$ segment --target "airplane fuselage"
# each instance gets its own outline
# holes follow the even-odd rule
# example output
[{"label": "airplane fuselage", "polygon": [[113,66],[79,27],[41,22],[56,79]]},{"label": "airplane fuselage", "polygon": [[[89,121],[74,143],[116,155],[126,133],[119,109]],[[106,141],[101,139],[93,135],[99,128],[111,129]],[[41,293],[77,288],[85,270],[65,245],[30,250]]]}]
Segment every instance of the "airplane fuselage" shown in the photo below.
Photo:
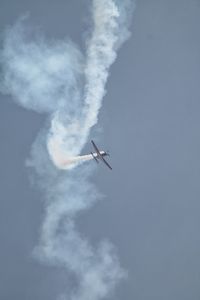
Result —
[{"label": "airplane fuselage", "polygon": [[[109,154],[104,151],[100,151],[100,154],[103,156],[109,156],[107,155]],[[97,154],[99,153],[94,152],[92,154],[96,157],[100,156]]]}]

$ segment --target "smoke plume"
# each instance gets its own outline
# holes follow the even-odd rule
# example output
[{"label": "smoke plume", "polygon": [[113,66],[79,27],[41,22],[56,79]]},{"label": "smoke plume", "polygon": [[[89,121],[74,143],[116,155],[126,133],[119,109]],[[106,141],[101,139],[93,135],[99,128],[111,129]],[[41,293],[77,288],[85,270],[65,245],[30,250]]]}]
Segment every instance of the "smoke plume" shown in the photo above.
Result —
[{"label": "smoke plume", "polygon": [[[86,42],[84,55],[75,44],[67,39],[60,41],[48,40],[40,33],[25,29],[24,24],[28,22],[23,18],[18,21],[14,27],[8,29],[5,33],[4,43],[0,58],[3,71],[1,89],[3,93],[12,95],[14,101],[23,107],[47,115],[47,120],[45,125],[34,142],[31,151],[30,157],[27,161],[27,165],[33,169],[38,184],[43,193],[46,210],[45,217],[41,228],[40,241],[33,254],[42,261],[49,264],[63,266],[76,275],[78,279],[79,285],[74,292],[69,292],[61,299],[82,300],[97,300],[108,296],[116,284],[125,274],[121,268],[113,246],[107,241],[102,241],[97,247],[93,247],[86,238],[81,235],[76,228],[75,218],[83,210],[90,208],[99,197],[98,193],[89,180],[93,167],[86,163],[80,164],[81,159],[80,154],[87,141],[92,127],[97,124],[99,111],[101,107],[110,67],[116,59],[118,49],[129,36],[128,28],[133,4],[128,0],[93,0],[91,5],[92,25],[90,36]],[[82,160],[87,161],[88,156]]]}]

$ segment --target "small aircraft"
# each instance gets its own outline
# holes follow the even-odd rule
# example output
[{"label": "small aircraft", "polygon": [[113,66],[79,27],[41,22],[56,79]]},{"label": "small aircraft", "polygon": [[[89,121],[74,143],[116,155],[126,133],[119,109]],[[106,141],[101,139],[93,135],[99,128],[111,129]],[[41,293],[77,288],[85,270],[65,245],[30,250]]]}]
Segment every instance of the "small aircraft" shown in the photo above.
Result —
[{"label": "small aircraft", "polygon": [[105,156],[109,156],[109,153],[104,151],[100,151],[96,145],[92,139],[91,142],[96,152],[91,152],[91,154],[94,159],[98,164],[100,159],[111,171],[112,169],[112,168],[109,164],[104,158]]}]

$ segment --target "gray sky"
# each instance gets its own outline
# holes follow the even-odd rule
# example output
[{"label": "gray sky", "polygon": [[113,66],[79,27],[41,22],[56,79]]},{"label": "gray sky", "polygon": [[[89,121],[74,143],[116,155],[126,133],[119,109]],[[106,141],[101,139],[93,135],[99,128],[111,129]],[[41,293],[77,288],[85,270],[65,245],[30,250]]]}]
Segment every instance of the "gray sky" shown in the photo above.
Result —
[{"label": "gray sky", "polygon": [[[101,145],[110,150],[113,169],[112,174],[103,166],[99,166],[94,175],[94,180],[99,190],[107,196],[89,211],[82,215],[78,222],[81,231],[95,243],[106,236],[115,244],[122,265],[129,273],[128,279],[120,284],[113,299],[161,300],[198,300],[200,296],[200,241],[199,232],[200,190],[199,186],[200,168],[200,123],[199,119],[200,103],[199,77],[200,73],[200,40],[199,36],[200,18],[200,0],[139,0],[137,4],[131,29],[132,37],[119,52],[118,59],[112,67],[99,123],[104,130]],[[0,298],[6,300],[47,300],[52,300],[75,280],[70,275],[69,279],[62,269],[41,265],[31,257],[31,251],[37,243],[42,218],[44,211],[39,191],[31,188],[24,163],[29,154],[31,145],[44,120],[43,116],[29,112],[15,105],[9,97],[1,95],[0,126],[1,148],[0,191],[0,237],[1,241],[0,260]],[[30,12],[30,23],[39,26],[49,37],[62,38],[69,35],[76,43],[83,44],[82,32],[86,27],[87,5],[85,0],[48,1],[22,1],[0,0],[0,20],[1,28],[14,24],[18,17],[28,11]]]}]

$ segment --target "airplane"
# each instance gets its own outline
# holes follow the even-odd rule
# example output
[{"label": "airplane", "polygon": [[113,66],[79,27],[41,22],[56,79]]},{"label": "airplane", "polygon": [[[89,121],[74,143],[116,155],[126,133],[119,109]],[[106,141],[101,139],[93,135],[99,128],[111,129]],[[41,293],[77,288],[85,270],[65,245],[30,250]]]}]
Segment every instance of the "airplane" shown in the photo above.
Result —
[{"label": "airplane", "polygon": [[100,159],[111,171],[112,169],[112,168],[109,164],[104,158],[105,156],[109,156],[109,153],[104,151],[100,151],[92,139],[91,142],[96,152],[91,152],[91,154],[94,160],[95,160],[98,164]]}]

